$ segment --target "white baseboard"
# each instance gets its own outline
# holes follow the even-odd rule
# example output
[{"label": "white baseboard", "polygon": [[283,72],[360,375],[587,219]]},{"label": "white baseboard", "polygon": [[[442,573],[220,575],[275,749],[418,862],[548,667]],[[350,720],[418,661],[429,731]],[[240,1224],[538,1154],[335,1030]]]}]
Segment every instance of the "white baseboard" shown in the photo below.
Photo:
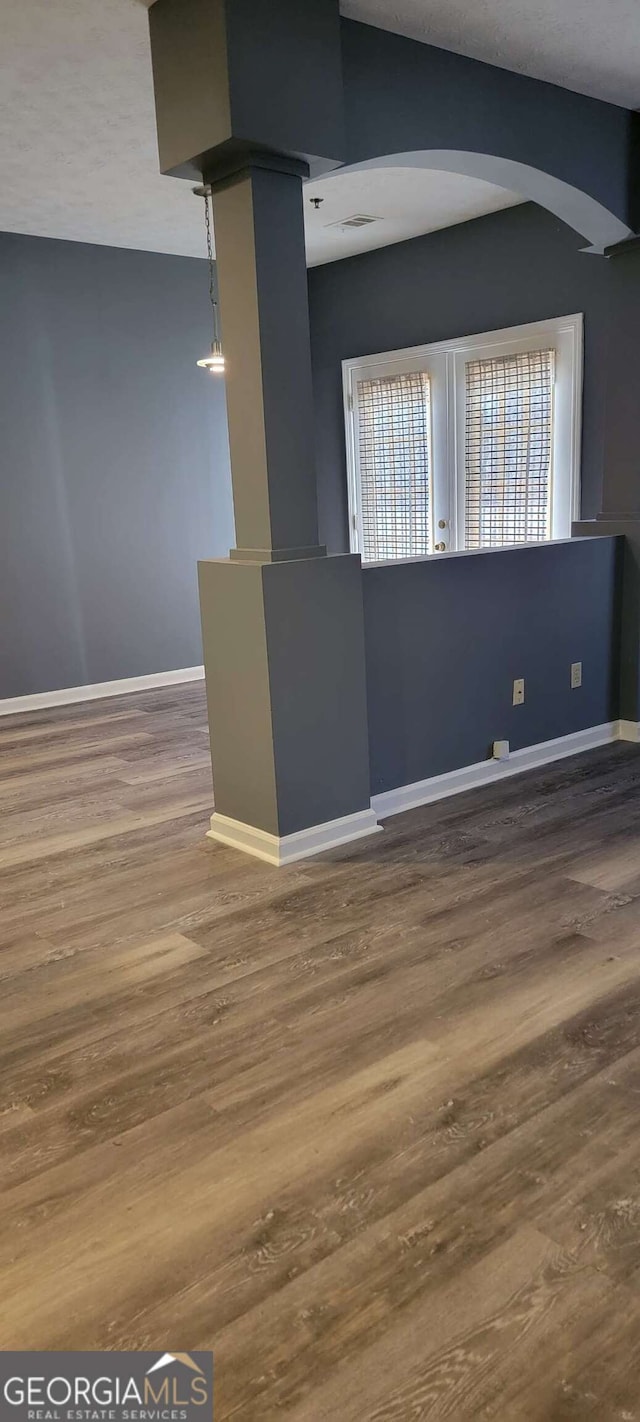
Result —
[{"label": "white baseboard", "polygon": [[212,816],[208,837],[279,867],[342,845],[379,831],[381,827],[373,810],[369,808],[353,814],[281,837],[274,835],[218,813]]},{"label": "white baseboard", "polygon": [[632,726],[636,723],[615,721],[592,727],[552,740],[514,751],[507,760],[501,761],[490,759],[372,796],[371,805],[378,817],[385,818],[479,786],[499,781],[506,777],[594,748],[618,739],[639,739],[621,734],[621,726]]},{"label": "white baseboard", "polygon": [[508,760],[500,761],[490,759],[372,796],[371,809],[280,838],[217,813],[212,816],[209,837],[277,866],[282,866],[372,833],[381,828],[378,820],[521,773],[620,739],[640,741],[640,727],[635,723],[616,720],[512,752]]},{"label": "white baseboard", "polygon": [[[287,836],[279,837],[217,813],[212,816],[208,837],[257,857],[273,865],[282,866],[374,833],[382,828],[378,820],[430,803],[617,740],[640,743],[640,722],[620,719],[515,751],[504,762],[490,759],[371,796],[371,808]],[[204,666],[188,668],[0,700],[0,717],[170,686],[204,679]]]},{"label": "white baseboard", "polygon": [[116,696],[204,679],[204,666],[182,669],[145,675],[108,682],[56,690],[0,700],[0,716],[29,712],[75,703]]},{"label": "white baseboard", "polygon": [[634,721],[624,720],[619,720],[616,724],[618,729],[617,732],[617,738],[623,740],[635,743],[640,742],[640,723]]}]

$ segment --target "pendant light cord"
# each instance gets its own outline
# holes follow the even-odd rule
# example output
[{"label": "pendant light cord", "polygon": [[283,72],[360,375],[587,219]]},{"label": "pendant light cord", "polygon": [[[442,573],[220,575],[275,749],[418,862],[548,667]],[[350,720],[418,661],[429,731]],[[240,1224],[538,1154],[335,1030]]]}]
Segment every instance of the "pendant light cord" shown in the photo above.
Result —
[{"label": "pendant light cord", "polygon": [[207,369],[212,375],[222,375],[225,370],[225,359],[221,344],[214,260],[212,221],[213,215],[208,204],[212,198],[211,186],[205,184],[192,190],[195,195],[204,199],[208,264],[209,272],[209,294],[213,320],[213,339],[209,354],[196,362],[199,367]]},{"label": "pendant light cord", "polygon": [[214,262],[212,233],[209,200],[210,196],[209,191],[205,189],[204,195],[206,230],[208,262],[209,266],[209,293],[212,310],[213,320],[214,339],[217,343],[220,338],[219,331],[218,308],[215,285]]}]

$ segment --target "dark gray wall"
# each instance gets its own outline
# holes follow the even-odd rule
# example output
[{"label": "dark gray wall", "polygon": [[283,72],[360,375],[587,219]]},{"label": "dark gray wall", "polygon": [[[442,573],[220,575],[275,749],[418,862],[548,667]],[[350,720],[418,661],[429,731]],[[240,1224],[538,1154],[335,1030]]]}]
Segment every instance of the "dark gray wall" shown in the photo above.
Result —
[{"label": "dark gray wall", "polygon": [[604,509],[614,516],[621,513],[638,515],[640,511],[640,364],[638,355],[640,327],[640,242],[621,250],[609,259],[611,333],[606,366],[607,396],[607,419],[605,445],[605,463],[606,475]]},{"label": "dark gray wall", "polygon": [[[604,258],[581,253],[579,239],[567,227],[534,205],[526,204],[378,251],[312,269],[309,276],[316,421],[320,539],[335,553],[349,548],[341,364],[343,359],[467,335],[576,312],[585,314],[585,369],[583,435],[583,517],[590,518],[600,511],[605,409],[604,375],[607,361],[607,323],[610,265]],[[640,275],[640,252],[634,268]]]},{"label": "dark gray wall", "polygon": [[210,345],[206,263],[191,259],[4,234],[0,236],[0,679],[0,698],[200,664],[202,658],[197,587],[197,559],[226,554],[234,539],[223,387],[194,364]]},{"label": "dark gray wall", "polygon": [[619,693],[618,716],[622,719],[640,723],[640,523],[627,517],[620,519],[604,519],[574,524],[574,536],[624,537],[623,550],[620,560],[618,656],[619,660]]},{"label": "dark gray wall", "polygon": [[[514,750],[618,718],[617,635],[621,540],[605,537],[521,549],[445,556],[435,560],[367,568],[363,576],[372,794],[485,760],[495,739],[507,738]],[[525,677],[525,705],[512,707],[512,682]],[[570,690],[570,664],[583,661],[583,686]]]},{"label": "dark gray wall", "polygon": [[[209,341],[205,266],[199,261],[4,234],[0,238],[0,321],[3,334],[0,388],[0,698],[190,665],[202,660],[195,566],[199,558],[225,555],[234,540],[223,388],[193,363]],[[310,272],[321,537],[334,552],[348,547],[341,359],[580,310],[585,312],[586,353],[583,458],[583,513],[589,518],[599,510],[605,423],[603,371],[608,368],[607,308],[614,263],[580,253],[575,235],[539,209],[528,205]],[[637,420],[634,363],[625,366],[630,385],[615,407],[615,446],[620,452],[622,408],[628,417],[629,453],[617,455],[629,478],[636,478]],[[629,310],[640,303],[639,251],[616,261],[630,289]],[[626,309],[617,274],[614,313]]]},{"label": "dark gray wall", "polygon": [[342,48],[348,162],[363,161],[373,156],[433,149],[469,151],[510,159],[544,171],[591,196],[632,227],[638,222],[638,116],[625,109],[370,26],[342,19]]}]

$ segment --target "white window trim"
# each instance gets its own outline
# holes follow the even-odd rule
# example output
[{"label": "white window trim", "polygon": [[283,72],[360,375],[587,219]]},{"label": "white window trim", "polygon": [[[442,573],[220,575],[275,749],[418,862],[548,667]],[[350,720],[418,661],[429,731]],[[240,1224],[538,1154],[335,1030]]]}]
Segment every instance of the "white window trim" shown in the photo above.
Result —
[{"label": "white window trim", "polygon": [[[453,493],[453,505],[445,509],[434,483],[432,544],[439,541],[436,530],[437,521],[445,516],[448,530],[447,552],[464,551],[459,545],[464,535],[464,402],[459,395],[466,361],[476,353],[502,355],[514,350],[534,349],[550,338],[557,352],[552,484],[552,542],[570,537],[572,522],[580,518],[580,490],[584,325],[582,312],[570,315],[420,346],[344,360],[342,364],[346,442],[350,551],[361,552],[362,544],[359,499],[358,445],[356,428],[354,392],[358,377],[402,373],[412,369],[429,370],[432,382],[432,456],[434,469],[439,466],[446,478],[447,489]],[[440,386],[440,399],[434,398],[436,384]]]}]

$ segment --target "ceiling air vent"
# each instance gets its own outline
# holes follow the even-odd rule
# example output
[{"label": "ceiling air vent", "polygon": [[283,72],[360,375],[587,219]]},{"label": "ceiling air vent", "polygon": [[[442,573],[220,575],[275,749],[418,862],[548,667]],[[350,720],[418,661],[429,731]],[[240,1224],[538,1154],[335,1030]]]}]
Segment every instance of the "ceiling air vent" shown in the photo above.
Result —
[{"label": "ceiling air vent", "polygon": [[378,219],[372,216],[363,214],[355,214],[345,219],[329,224],[328,227],[345,229],[350,228],[359,228],[377,221]]}]

